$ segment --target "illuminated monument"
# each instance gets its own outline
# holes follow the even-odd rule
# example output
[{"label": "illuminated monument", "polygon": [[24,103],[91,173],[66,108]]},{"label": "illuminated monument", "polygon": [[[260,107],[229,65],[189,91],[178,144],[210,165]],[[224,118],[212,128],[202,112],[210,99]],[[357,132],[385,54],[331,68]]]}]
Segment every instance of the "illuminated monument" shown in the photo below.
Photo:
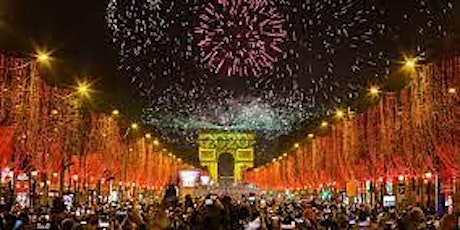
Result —
[{"label": "illuminated monument", "polygon": [[198,144],[199,142],[199,158],[201,165],[207,168],[212,180],[217,181],[221,184],[233,184],[233,182],[241,182],[244,171],[249,168],[253,167],[254,163],[254,154],[255,134],[251,132],[223,131],[204,131],[199,133]]}]

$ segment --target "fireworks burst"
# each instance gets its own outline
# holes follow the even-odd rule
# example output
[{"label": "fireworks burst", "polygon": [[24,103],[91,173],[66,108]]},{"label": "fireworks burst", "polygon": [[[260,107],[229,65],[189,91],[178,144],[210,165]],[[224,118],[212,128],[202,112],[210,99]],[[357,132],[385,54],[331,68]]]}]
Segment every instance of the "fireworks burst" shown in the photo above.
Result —
[{"label": "fireworks burst", "polygon": [[281,45],[286,35],[283,26],[285,21],[274,5],[268,0],[219,0],[206,4],[202,10],[194,31],[202,59],[202,62],[216,73],[220,73],[230,77],[239,76],[259,76],[272,70],[277,60],[277,56],[282,52]]},{"label": "fireworks burst", "polygon": [[107,13],[106,18],[109,30],[111,32],[112,42],[118,52],[118,68],[121,73],[130,77],[132,81],[139,89],[142,96],[150,97],[154,93],[158,86],[157,82],[170,77],[173,75],[182,77],[187,75],[183,61],[190,56],[191,45],[186,31],[190,24],[191,18],[188,16],[193,9],[192,5],[196,5],[195,0],[109,0],[107,7]]},{"label": "fireworks burst", "polygon": [[191,149],[196,141],[196,131],[200,129],[231,129],[256,130],[260,140],[257,151],[263,153],[269,153],[271,143],[279,137],[297,130],[307,121],[333,111],[336,106],[359,97],[358,92],[372,83],[383,81],[388,74],[391,61],[401,48],[423,52],[434,40],[448,35],[448,29],[444,21],[449,20],[453,7],[452,0],[441,1],[429,0],[408,0],[401,4],[395,0],[386,1],[374,0],[213,0],[110,0],[107,9],[107,21],[112,37],[112,42],[118,52],[119,69],[122,74],[129,76],[145,98],[151,102],[149,108],[145,110],[145,121],[153,125],[157,132],[167,141]]}]

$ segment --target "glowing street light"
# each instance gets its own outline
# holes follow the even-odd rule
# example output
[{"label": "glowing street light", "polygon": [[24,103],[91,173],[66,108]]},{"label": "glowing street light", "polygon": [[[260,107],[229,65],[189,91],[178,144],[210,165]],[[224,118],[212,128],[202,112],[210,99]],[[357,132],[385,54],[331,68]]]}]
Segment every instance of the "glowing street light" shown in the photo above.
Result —
[{"label": "glowing street light", "polygon": [[89,84],[86,82],[77,82],[77,93],[81,96],[88,97],[90,93],[91,89],[90,91],[90,84]]},{"label": "glowing street light", "polygon": [[146,133],[145,136],[146,139],[151,139],[151,137],[152,137],[150,133]]},{"label": "glowing street light", "polygon": [[309,137],[307,138],[313,138],[314,136],[314,134],[313,133],[309,133],[307,136]]},{"label": "glowing street light", "polygon": [[369,94],[372,96],[378,96],[380,93],[380,88],[377,86],[371,86],[369,90]]},{"label": "glowing street light", "polygon": [[451,87],[451,88],[448,89],[448,93],[451,94],[456,94],[457,91],[456,88]]},{"label": "glowing street light", "polygon": [[299,143],[295,143],[294,146],[294,148],[299,148],[300,146],[300,144]]},{"label": "glowing street light", "polygon": [[135,130],[139,128],[139,125],[136,123],[132,123],[130,127]]},{"label": "glowing street light", "polygon": [[37,50],[35,55],[36,61],[42,64],[49,64],[49,63],[51,60],[50,52],[41,50]]},{"label": "glowing street light", "polygon": [[345,116],[345,112],[339,109],[337,109],[335,114],[336,118],[341,119]]},{"label": "glowing street light", "polygon": [[406,57],[404,63],[404,67],[409,70],[414,70],[416,68],[417,62],[417,58],[413,57]]},{"label": "glowing street light", "polygon": [[118,109],[114,109],[112,112],[112,115],[119,115],[119,113],[120,113]]},{"label": "glowing street light", "polygon": [[324,121],[321,123],[321,127],[326,128],[328,126],[328,122],[326,121]]},{"label": "glowing street light", "polygon": [[155,146],[159,146],[160,144],[160,142],[158,140],[154,140],[153,143]]}]

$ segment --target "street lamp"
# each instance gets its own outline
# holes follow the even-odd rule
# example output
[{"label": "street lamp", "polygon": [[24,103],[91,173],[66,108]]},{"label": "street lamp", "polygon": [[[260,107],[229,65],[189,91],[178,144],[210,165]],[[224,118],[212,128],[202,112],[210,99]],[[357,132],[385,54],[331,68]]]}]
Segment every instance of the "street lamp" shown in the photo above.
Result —
[{"label": "street lamp", "polygon": [[380,93],[380,88],[377,86],[371,86],[369,89],[369,94],[372,96],[378,96]]},{"label": "street lamp", "polygon": [[89,97],[90,91],[91,91],[90,86],[90,84],[86,82],[77,82],[77,93],[81,96],[85,97]]},{"label": "street lamp", "polygon": [[411,71],[415,70],[417,63],[417,58],[415,57],[406,57],[404,61],[404,66],[407,70],[411,70]]},{"label": "street lamp", "polygon": [[345,116],[345,112],[343,110],[339,109],[337,109],[335,115],[336,118],[341,119]]},{"label": "street lamp", "polygon": [[131,125],[131,129],[135,130],[139,128],[139,125],[136,123],[132,123]]},{"label": "street lamp", "polygon": [[41,50],[37,50],[35,56],[37,62],[43,64],[49,64],[49,63],[51,60],[51,53],[48,51]]},{"label": "street lamp", "polygon": [[119,115],[119,113],[120,113],[118,109],[115,109],[112,111],[112,115],[116,115],[114,116]]}]

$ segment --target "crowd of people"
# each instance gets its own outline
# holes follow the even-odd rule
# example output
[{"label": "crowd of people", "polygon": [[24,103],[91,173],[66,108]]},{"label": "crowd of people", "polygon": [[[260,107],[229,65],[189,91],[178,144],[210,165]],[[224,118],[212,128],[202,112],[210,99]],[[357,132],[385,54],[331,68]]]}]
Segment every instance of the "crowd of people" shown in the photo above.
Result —
[{"label": "crowd of people", "polygon": [[312,197],[306,198],[279,196],[273,197],[251,194],[210,194],[192,197],[188,195],[181,199],[173,193],[167,193],[164,199],[147,203],[130,201],[91,205],[86,204],[67,206],[59,199],[54,200],[48,207],[32,208],[27,209],[17,204],[9,204],[2,199],[0,203],[0,230],[41,229],[77,230],[82,229],[98,229],[119,230],[123,229],[180,230],[272,230],[293,229],[300,230],[309,229],[397,229],[406,230],[425,229],[429,230],[434,229],[449,230],[458,229],[458,217],[454,214],[447,214],[439,216],[429,210],[424,210],[417,207],[407,207],[401,208],[376,206],[372,208],[363,204],[353,204],[345,205],[338,199],[321,200]]}]

